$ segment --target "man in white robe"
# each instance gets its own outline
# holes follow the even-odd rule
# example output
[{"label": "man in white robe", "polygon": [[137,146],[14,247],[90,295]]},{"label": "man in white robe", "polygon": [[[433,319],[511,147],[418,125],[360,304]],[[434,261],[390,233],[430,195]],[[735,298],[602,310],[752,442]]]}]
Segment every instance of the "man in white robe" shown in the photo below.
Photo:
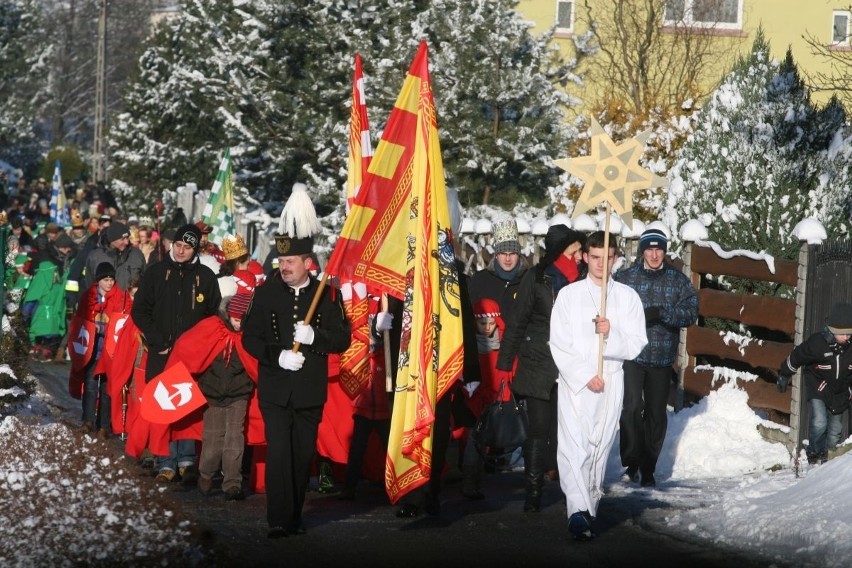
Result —
[{"label": "man in white robe", "polygon": [[[588,277],[562,288],[555,302],[550,323],[550,349],[559,372],[558,415],[558,464],[561,488],[566,497],[570,531],[577,540],[590,540],[594,535],[591,527],[602,493],[602,484],[608,456],[617,432],[623,399],[623,361],[635,358],[647,343],[643,305],[639,296],[632,288],[607,278],[607,288],[605,316],[601,316],[602,290],[604,270],[604,231],[590,234],[584,249],[583,258],[588,266]],[[607,266],[612,266],[615,259],[615,239],[610,235]],[[603,373],[599,374],[599,335],[603,335]]]}]

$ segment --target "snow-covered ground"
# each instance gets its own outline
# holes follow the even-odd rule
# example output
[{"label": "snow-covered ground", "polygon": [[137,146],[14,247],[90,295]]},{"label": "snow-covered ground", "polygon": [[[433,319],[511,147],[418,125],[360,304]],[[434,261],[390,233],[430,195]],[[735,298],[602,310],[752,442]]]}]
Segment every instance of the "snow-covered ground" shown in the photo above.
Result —
[{"label": "snow-covered ground", "polygon": [[[651,491],[621,482],[617,443],[609,462],[605,498],[640,491],[666,505],[652,522],[661,531],[702,539],[756,552],[786,565],[830,567],[852,566],[852,475],[852,455],[846,454],[817,467],[802,467],[798,475],[784,446],[763,440],[756,427],[763,422],[746,404],[746,393],[727,384],[692,407],[669,415],[668,435],[657,471],[657,488]],[[171,509],[156,489],[144,489],[130,464],[103,443],[47,418],[46,402],[57,403],[41,390],[17,415],[4,418],[0,427],[0,566],[46,566],[105,565],[164,566],[205,564],[207,552],[194,544],[188,519]]]}]

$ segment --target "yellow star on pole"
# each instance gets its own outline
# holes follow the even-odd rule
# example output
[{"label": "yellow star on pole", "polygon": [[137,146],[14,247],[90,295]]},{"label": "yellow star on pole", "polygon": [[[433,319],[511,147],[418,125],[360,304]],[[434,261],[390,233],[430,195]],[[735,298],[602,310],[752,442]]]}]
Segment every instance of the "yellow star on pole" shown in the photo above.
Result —
[{"label": "yellow star on pole", "polygon": [[589,155],[577,158],[554,160],[556,165],[584,181],[584,186],[573,213],[572,219],[605,201],[628,225],[632,225],[632,201],[634,192],[651,188],[665,186],[668,182],[663,178],[640,166],[638,161],[641,156],[650,133],[647,131],[616,145],[595,119],[592,119],[591,151]]}]

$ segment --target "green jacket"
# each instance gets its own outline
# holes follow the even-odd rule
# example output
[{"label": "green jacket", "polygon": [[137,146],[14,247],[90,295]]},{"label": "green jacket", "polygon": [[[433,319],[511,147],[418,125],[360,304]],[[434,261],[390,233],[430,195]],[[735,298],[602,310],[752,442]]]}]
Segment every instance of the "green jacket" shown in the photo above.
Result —
[{"label": "green jacket", "polygon": [[65,286],[69,271],[60,272],[56,264],[48,260],[44,260],[39,265],[26,292],[24,303],[31,302],[38,302],[37,307],[33,314],[29,330],[30,341],[34,341],[36,337],[64,335],[66,330],[66,297]]}]

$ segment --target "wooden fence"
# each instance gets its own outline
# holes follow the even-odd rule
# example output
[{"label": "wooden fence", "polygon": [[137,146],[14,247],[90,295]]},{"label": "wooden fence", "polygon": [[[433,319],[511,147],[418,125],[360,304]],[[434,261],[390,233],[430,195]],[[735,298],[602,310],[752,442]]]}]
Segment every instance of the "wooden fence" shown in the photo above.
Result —
[{"label": "wooden fence", "polygon": [[[733,381],[748,394],[748,404],[753,408],[779,413],[789,421],[790,435],[775,431],[762,433],[793,448],[799,438],[800,413],[798,376],[786,393],[777,392],[775,380],[779,366],[802,336],[807,256],[807,246],[803,245],[799,261],[774,259],[772,268],[763,260],[719,250],[722,254],[705,244],[698,245],[689,243],[682,259],[668,259],[690,278],[699,295],[699,321],[681,332],[676,368],[679,378],[678,386],[673,398],[676,410],[681,408],[685,395],[698,400],[729,381]],[[733,277],[791,287],[791,299],[729,292],[710,285],[721,277]],[[469,275],[486,265],[493,255],[489,235],[463,235],[460,252]],[[705,324],[710,320],[723,320],[748,327],[773,338],[760,339],[722,332]],[[536,263],[542,254],[542,236],[520,235],[521,244],[530,267]],[[628,239],[621,244],[629,263],[635,258],[637,241]]]}]

